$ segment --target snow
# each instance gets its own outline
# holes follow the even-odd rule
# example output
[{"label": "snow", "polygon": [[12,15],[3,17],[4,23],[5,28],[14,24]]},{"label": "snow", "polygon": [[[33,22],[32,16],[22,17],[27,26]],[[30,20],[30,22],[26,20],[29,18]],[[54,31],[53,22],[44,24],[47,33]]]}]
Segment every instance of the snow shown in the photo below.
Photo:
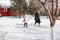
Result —
[{"label": "snow", "polygon": [[[28,28],[24,28],[23,25],[24,21],[23,23],[23,17],[20,18],[11,16],[7,17],[8,16],[4,17],[0,17],[0,40],[51,40],[50,30],[49,19],[46,17],[42,16],[40,17],[41,21],[41,24],[40,25],[36,24],[35,26],[34,21],[34,17],[32,16],[27,17],[30,18],[28,20],[29,24],[28,22]],[[55,36],[55,40],[60,40],[60,27],[59,23],[60,25],[60,20],[57,20],[55,26],[54,27],[54,31],[55,35],[53,36]]]},{"label": "snow", "polygon": [[0,5],[3,7],[4,6],[8,7],[12,5],[11,4],[10,0],[0,0]]}]

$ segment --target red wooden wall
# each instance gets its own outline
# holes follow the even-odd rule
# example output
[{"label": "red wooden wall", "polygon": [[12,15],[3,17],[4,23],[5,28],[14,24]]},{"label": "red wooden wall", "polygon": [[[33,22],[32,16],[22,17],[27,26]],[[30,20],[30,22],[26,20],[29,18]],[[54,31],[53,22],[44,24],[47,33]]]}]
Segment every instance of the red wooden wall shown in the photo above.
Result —
[{"label": "red wooden wall", "polygon": [[6,9],[0,7],[0,12],[2,16],[12,16],[12,10],[9,8],[8,7],[6,12]]},{"label": "red wooden wall", "polygon": [[3,9],[5,8],[1,8],[1,14],[2,16],[6,16],[7,15],[5,10]]}]

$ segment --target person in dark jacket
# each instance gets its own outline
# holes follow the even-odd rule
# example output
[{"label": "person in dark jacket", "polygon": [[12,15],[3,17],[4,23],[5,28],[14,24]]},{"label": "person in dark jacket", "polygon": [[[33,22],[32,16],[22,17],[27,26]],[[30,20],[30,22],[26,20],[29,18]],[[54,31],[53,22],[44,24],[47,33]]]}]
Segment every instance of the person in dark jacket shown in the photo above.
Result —
[{"label": "person in dark jacket", "polygon": [[40,16],[38,12],[36,12],[35,15],[35,25],[36,23],[40,24],[41,23],[40,18]]}]

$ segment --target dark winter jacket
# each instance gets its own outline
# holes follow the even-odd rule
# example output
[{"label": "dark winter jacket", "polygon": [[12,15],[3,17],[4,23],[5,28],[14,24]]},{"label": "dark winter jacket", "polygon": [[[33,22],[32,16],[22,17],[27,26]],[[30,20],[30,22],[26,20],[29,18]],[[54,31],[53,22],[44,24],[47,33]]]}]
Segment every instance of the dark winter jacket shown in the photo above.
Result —
[{"label": "dark winter jacket", "polygon": [[38,12],[36,12],[35,15],[35,21],[38,23],[40,23],[40,17]]}]

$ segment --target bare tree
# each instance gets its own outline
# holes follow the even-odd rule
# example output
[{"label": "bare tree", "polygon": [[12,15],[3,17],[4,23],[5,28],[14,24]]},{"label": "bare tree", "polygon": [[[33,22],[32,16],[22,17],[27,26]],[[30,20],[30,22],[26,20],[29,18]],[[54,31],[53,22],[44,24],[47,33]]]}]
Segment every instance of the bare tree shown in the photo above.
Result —
[{"label": "bare tree", "polygon": [[26,0],[10,0],[14,3],[11,4],[13,4],[13,8],[12,9],[20,11],[19,12],[19,16],[20,14],[19,19],[21,15],[22,15],[24,10],[27,10],[27,5]]},{"label": "bare tree", "polygon": [[[54,31],[53,31],[53,27],[54,27],[56,20],[58,16],[58,11],[60,11],[58,10],[58,0],[44,0],[44,2],[42,2],[41,0],[38,0],[40,3],[44,8],[48,15],[50,20],[50,27],[51,27],[51,40],[54,40]],[[48,6],[46,5],[47,2]],[[51,6],[50,6],[51,5]],[[50,7],[49,6],[50,6]]]},{"label": "bare tree", "polygon": [[[40,0],[38,0],[42,6],[43,6],[45,10],[48,14],[50,21],[50,26],[53,27],[55,23],[58,16],[58,0],[44,0],[44,2],[43,2]],[[51,4],[50,9],[47,9],[49,6],[46,7],[47,4],[45,3],[47,3],[50,2],[50,4],[47,5],[50,5]]]}]

